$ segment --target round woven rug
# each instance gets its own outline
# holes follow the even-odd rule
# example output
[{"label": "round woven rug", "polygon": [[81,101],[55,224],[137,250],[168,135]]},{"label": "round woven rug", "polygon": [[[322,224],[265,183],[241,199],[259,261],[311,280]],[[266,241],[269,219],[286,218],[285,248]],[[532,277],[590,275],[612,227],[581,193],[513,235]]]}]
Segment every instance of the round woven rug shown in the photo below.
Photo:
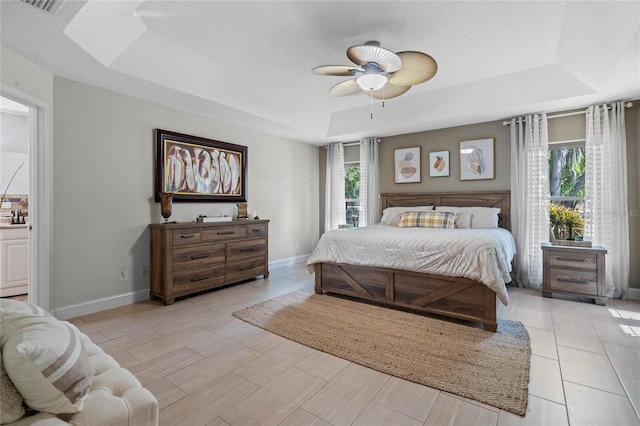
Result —
[{"label": "round woven rug", "polygon": [[273,298],[235,312],[234,316],[268,331],[310,347],[390,375],[474,400],[523,416],[527,405],[531,348],[528,333],[520,322],[498,320],[498,331],[494,333],[477,328],[425,316],[331,296],[314,294],[313,289],[304,289]]}]

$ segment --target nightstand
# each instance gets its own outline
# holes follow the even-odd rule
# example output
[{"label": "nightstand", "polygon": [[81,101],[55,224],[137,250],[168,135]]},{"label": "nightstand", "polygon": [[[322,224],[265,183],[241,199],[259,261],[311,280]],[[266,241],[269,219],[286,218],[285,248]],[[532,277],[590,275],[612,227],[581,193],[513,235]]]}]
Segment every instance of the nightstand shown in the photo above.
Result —
[{"label": "nightstand", "polygon": [[584,247],[562,246],[542,243],[543,257],[543,297],[550,297],[555,293],[593,298],[597,305],[606,305],[607,297],[605,293],[605,257],[607,250],[601,246]]}]

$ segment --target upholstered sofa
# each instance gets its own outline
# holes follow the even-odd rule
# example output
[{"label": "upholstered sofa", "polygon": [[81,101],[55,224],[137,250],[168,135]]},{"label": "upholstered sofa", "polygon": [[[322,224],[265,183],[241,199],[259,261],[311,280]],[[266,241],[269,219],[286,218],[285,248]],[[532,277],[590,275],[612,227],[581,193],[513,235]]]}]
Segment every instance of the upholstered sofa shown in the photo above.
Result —
[{"label": "upholstered sofa", "polygon": [[158,425],[158,401],[128,370],[121,367],[115,360],[69,322],[58,320],[34,305],[10,300],[0,300],[0,329],[3,366],[1,370],[0,418],[3,424],[18,425],[141,425]]}]

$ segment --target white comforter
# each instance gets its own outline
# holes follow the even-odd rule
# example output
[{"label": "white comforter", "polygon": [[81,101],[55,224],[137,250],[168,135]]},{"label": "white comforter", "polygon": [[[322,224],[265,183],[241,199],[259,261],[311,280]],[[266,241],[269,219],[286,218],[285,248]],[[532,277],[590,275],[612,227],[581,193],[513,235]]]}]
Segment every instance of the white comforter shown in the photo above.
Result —
[{"label": "white comforter", "polygon": [[373,266],[426,273],[468,278],[484,283],[495,292],[503,304],[508,305],[508,295],[504,284],[510,281],[511,262],[516,252],[515,240],[510,232],[504,229],[452,229],[402,228],[380,225],[374,225],[369,227],[342,229],[328,232],[323,235],[307,262],[308,271],[313,272],[315,263],[326,262],[347,264],[361,266]]}]

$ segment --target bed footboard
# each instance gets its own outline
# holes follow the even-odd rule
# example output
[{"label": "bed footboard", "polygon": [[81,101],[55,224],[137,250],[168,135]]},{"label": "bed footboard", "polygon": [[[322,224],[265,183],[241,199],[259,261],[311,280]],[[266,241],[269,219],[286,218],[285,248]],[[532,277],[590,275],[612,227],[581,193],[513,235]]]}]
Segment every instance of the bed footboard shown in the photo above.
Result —
[{"label": "bed footboard", "polygon": [[466,278],[418,273],[382,268],[353,266],[344,264],[318,263],[315,267],[315,292],[320,295],[324,292],[340,294],[395,307],[402,307],[445,316],[482,323],[485,330],[495,332],[497,328],[496,313],[496,294],[484,284]]}]

